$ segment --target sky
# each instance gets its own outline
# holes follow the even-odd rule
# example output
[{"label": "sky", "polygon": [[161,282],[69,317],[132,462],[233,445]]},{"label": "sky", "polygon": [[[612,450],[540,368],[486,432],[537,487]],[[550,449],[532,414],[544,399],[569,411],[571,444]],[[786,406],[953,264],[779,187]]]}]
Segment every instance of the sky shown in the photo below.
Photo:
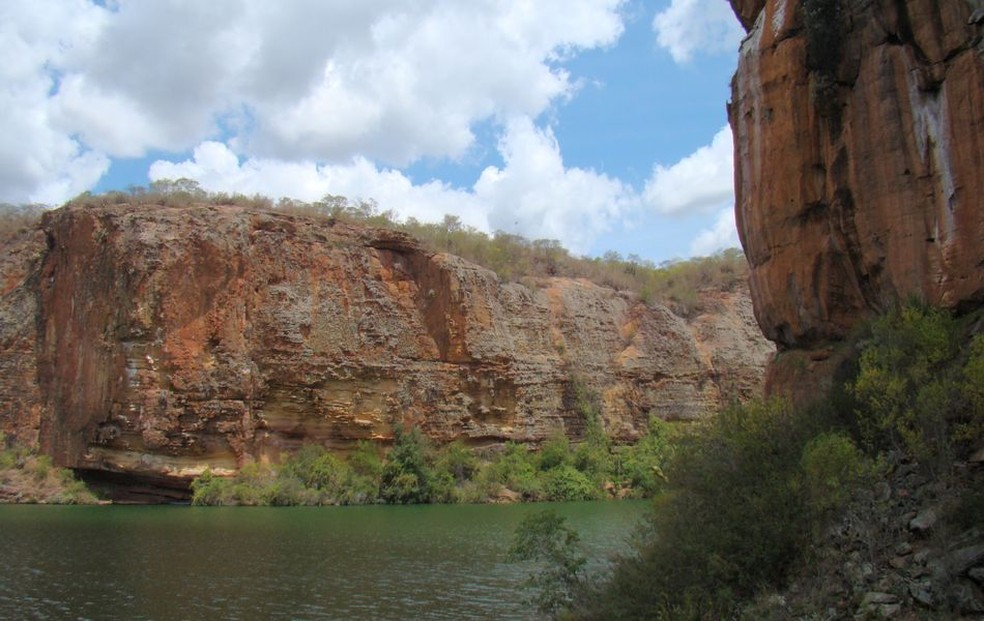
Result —
[{"label": "sky", "polygon": [[165,178],[191,178],[207,190],[316,200],[328,194],[371,200],[400,217],[437,222],[447,213],[484,232],[504,231],[535,239],[555,239],[575,253],[596,257],[610,250],[659,262],[711,253],[738,243],[734,227],[732,143],[725,110],[743,31],[724,0],[218,0],[2,0],[0,8],[0,202],[59,204],[82,192],[121,189]]}]

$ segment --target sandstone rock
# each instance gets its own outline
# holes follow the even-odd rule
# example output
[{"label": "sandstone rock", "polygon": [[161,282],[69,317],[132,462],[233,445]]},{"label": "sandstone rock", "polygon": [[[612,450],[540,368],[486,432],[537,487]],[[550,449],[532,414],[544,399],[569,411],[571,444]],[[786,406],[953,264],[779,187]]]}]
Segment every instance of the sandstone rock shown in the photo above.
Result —
[{"label": "sandstone rock", "polygon": [[[984,173],[984,61],[980,25],[974,18],[975,2],[923,0],[844,2],[838,23],[820,25],[837,34],[820,59],[810,55],[808,38],[816,23],[806,23],[798,0],[732,0],[732,7],[750,32],[742,44],[728,112],[735,138],[736,220],[751,270],[750,285],[756,316],[765,334],[783,349],[824,350],[828,343],[843,339],[860,320],[916,295],[937,306],[967,309],[984,304]],[[788,374],[771,373],[773,392],[797,389]],[[806,371],[800,377],[818,383]]]},{"label": "sandstone rock", "polygon": [[877,618],[884,619],[890,619],[895,617],[900,611],[899,598],[893,594],[880,592],[868,592],[863,597],[858,609],[858,616],[865,618],[873,615]]},{"label": "sandstone rock", "polygon": [[925,607],[931,608],[935,608],[937,604],[936,600],[933,594],[931,582],[927,579],[910,583],[908,589],[915,602]]},{"label": "sandstone rock", "polygon": [[965,573],[974,566],[984,565],[984,544],[978,544],[961,548],[948,553],[945,558],[945,564],[951,575],[960,575]]},{"label": "sandstone rock", "polygon": [[207,468],[228,474],[250,461],[271,461],[309,441],[342,451],[360,440],[388,443],[395,423],[414,423],[438,443],[460,438],[476,448],[508,441],[539,442],[558,427],[577,439],[585,426],[574,396],[579,382],[599,395],[603,424],[613,437],[627,441],[639,436],[651,413],[667,419],[695,419],[717,408],[731,389],[748,396],[759,391],[764,364],[774,349],[756,330],[747,293],[718,293],[715,313],[687,322],[663,307],[580,280],[542,279],[532,287],[500,282],[494,273],[450,255],[428,252],[406,234],[233,206],[63,208],[44,215],[43,228],[4,242],[0,262],[0,428],[54,456],[59,465],[185,482]]},{"label": "sandstone rock", "polygon": [[920,512],[913,518],[909,521],[908,526],[911,531],[918,533],[925,533],[931,530],[936,524],[939,518],[939,510],[935,507],[930,507]]}]

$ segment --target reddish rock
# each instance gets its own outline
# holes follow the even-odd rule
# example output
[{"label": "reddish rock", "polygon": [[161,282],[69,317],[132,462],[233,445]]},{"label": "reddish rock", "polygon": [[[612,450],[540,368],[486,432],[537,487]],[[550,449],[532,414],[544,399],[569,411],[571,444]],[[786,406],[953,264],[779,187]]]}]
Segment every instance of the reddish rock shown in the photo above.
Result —
[{"label": "reddish rock", "polygon": [[0,269],[5,288],[0,303],[0,369],[0,422],[4,431],[41,447],[62,465],[175,481],[191,477],[206,468],[231,471],[251,461],[270,461],[308,441],[344,451],[358,440],[391,441],[394,423],[415,423],[439,443],[460,437],[475,447],[507,441],[541,441],[559,426],[576,438],[584,428],[573,391],[579,380],[601,395],[603,422],[612,435],[626,440],[638,436],[651,412],[668,419],[693,419],[720,405],[723,389],[749,396],[760,390],[764,365],[774,348],[756,331],[747,292],[719,293],[713,313],[696,318],[692,325],[660,306],[646,306],[635,297],[579,280],[543,279],[533,287],[500,282],[494,273],[451,255],[427,252],[412,237],[399,233],[240,207],[111,206],[98,208],[64,208],[45,214],[42,231],[27,233],[4,246]]},{"label": "reddish rock", "polygon": [[736,213],[740,236],[751,265],[750,287],[757,319],[766,336],[784,348],[815,349],[845,337],[860,320],[915,296],[947,308],[972,308],[984,303],[984,51],[979,3],[957,0],[879,0],[839,3],[841,11],[826,42],[808,54],[807,38],[819,25],[805,22],[800,0],[732,0],[732,6],[750,31],[742,46],[728,114],[735,137]]}]

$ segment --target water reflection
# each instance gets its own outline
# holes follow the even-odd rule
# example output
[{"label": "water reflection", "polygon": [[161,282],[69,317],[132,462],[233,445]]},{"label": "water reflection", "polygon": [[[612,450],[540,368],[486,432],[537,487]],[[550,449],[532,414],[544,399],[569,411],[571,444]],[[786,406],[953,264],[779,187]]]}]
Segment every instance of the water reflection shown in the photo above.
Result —
[{"label": "water reflection", "polygon": [[[530,616],[517,590],[527,570],[505,559],[513,531],[523,516],[546,505],[299,508],[55,507],[3,506],[0,515],[0,618],[70,619],[521,619]],[[589,556],[598,563],[626,545],[624,540],[646,508],[642,502],[551,504],[581,532]]]}]

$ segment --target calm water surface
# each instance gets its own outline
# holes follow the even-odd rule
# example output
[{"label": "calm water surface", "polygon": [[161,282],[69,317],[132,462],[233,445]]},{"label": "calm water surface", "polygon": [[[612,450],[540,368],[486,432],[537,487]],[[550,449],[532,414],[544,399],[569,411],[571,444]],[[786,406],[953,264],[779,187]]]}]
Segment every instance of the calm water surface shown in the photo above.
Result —
[{"label": "calm water surface", "polygon": [[514,529],[523,516],[550,506],[579,531],[595,570],[614,552],[625,549],[626,539],[647,507],[639,501],[524,505],[381,506],[322,508],[253,508],[0,506],[0,619],[244,619],[529,619],[521,586],[529,567],[510,563],[506,557]]}]

